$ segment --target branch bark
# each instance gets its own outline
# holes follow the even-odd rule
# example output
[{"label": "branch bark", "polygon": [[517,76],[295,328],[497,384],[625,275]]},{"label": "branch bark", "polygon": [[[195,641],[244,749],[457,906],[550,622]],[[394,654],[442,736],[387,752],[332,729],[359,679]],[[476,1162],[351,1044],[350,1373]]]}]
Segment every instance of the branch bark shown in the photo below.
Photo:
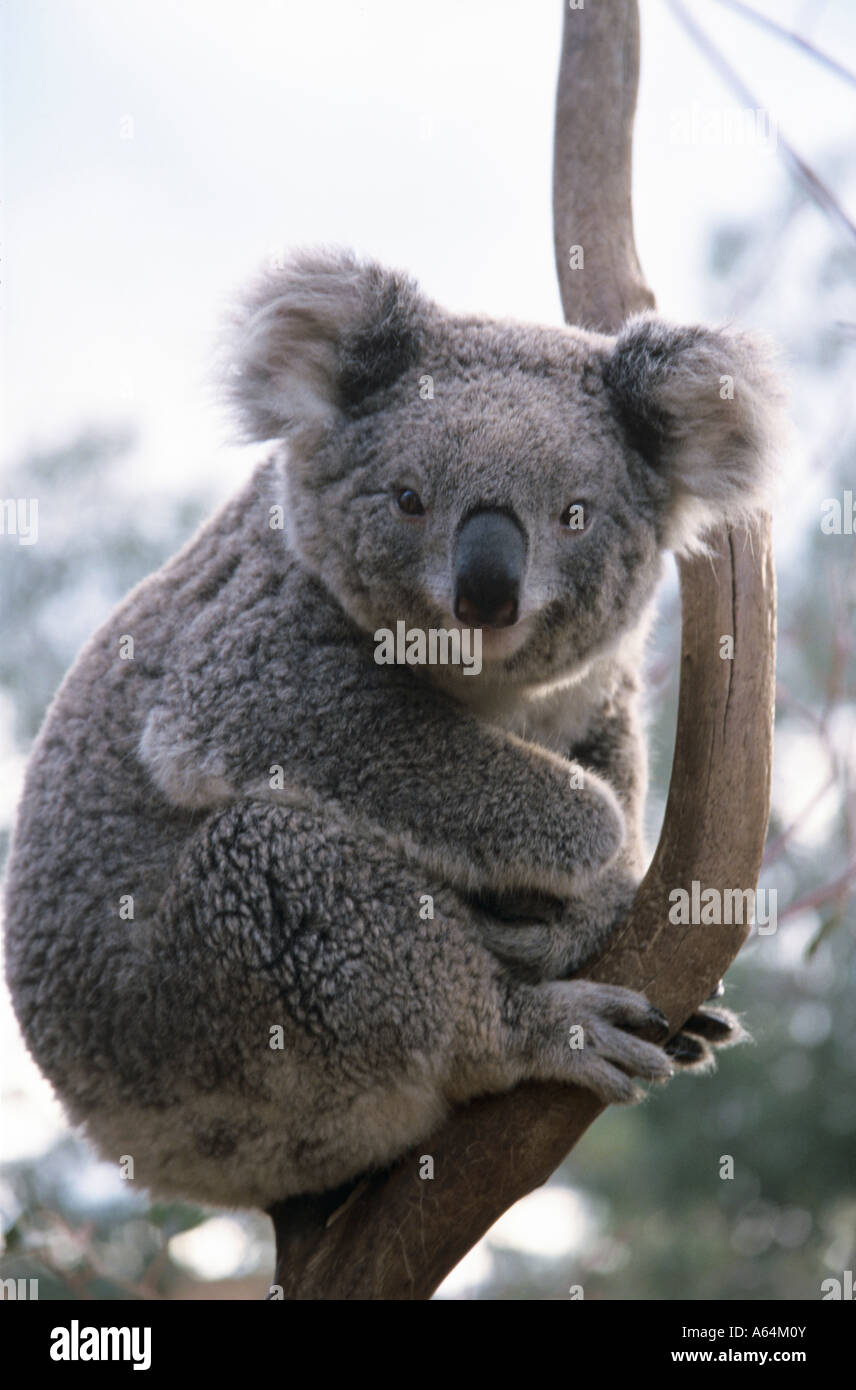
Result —
[{"label": "branch bark", "polygon": [[[635,248],[632,212],[632,142],[639,73],[639,20],[637,0],[613,0],[578,10],[566,8],[556,99],[553,181],[554,246],[565,321],[608,333],[615,332],[629,314],[654,307],[654,297],[644,280]],[[585,269],[570,269],[570,247],[582,247]]]},{"label": "branch bark", "polygon": [[[676,927],[668,922],[669,890],[699,881],[705,888],[755,887],[760,868],[769,807],[774,687],[774,581],[767,518],[748,529],[723,530],[713,541],[711,556],[681,564],[682,646],[678,726],[669,798],[661,840],[627,921],[592,976],[642,990],[665,1012],[676,1032],[718,983],[746,937],[748,926]],[[414,1154],[369,1180],[329,1226],[325,1225],[336,1198],[290,1201],[272,1210],[278,1245],[276,1281],[288,1299],[427,1299],[451,1269],[510,1205],[546,1181],[602,1109],[591,1093],[558,1084],[527,1084],[505,1095],[483,1098],[457,1112],[420,1149],[434,1157],[434,1181],[420,1181]],[[628,313],[654,304],[640,272],[633,239],[631,200],[632,123],[638,77],[638,17],[636,0],[611,0],[610,4],[567,10],[557,97],[554,203],[557,264],[566,319],[613,332]],[[572,244],[584,247],[585,270],[570,270],[567,251]],[[734,661],[719,659],[719,638],[734,635]]]}]

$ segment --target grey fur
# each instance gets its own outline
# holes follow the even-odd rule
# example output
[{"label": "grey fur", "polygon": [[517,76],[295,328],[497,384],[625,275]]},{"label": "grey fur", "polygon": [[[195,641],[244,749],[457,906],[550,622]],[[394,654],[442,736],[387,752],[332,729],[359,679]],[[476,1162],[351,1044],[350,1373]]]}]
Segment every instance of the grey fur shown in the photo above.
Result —
[{"label": "grey fur", "polygon": [[[227,380],[249,437],[279,439],[249,483],[163,569],[136,588],[86,647],[56,696],[30,761],[8,873],[6,971],[31,1053],[105,1155],[134,1155],[137,1178],[159,1190],[220,1204],[257,1205],[337,1185],[421,1141],[455,1103],[532,1077],[582,1083],[610,1102],[637,1098],[632,1076],[657,1080],[671,1073],[669,1057],[648,1037],[662,1026],[643,997],[569,976],[600,950],[630,903],[644,863],[641,814],[647,770],[637,708],[642,651],[664,546],[698,544],[704,524],[743,513],[760,499],[782,407],[763,354],[748,337],[637,318],[616,338],[447,314],[424,299],[406,277],[332,253],[304,256],[255,284],[238,315]],[[462,518],[485,506],[513,514],[527,538],[520,621],[486,636],[484,671],[376,665],[372,633],[403,618],[410,628],[451,627],[451,554]],[[406,486],[422,495],[424,517],[397,514],[394,498]],[[572,534],[558,517],[583,498],[588,527]],[[734,400],[720,399],[720,375],[734,375]],[[119,659],[121,635],[134,636],[134,660]],[[269,526],[275,506],[286,507],[286,533]],[[119,917],[120,898],[133,895],[134,921]],[[583,1025],[584,1048],[568,1045],[573,1024]],[[424,894],[433,897],[434,918],[419,916]],[[285,1046],[268,1045],[280,1025]]]}]

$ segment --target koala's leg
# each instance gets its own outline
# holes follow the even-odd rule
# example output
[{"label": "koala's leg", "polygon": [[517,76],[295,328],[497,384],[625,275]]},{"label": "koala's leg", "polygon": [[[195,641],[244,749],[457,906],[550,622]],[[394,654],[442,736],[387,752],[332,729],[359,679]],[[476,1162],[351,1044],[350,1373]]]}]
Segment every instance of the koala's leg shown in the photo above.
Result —
[{"label": "koala's leg", "polygon": [[533,986],[517,983],[507,993],[508,1048],[512,1056],[518,1057],[525,1078],[568,1081],[591,1090],[602,1100],[609,1103],[634,1102],[642,1096],[632,1077],[659,1082],[673,1075],[673,1064],[662,1048],[648,1038],[663,1040],[669,1032],[666,1018],[644,996],[621,987],[581,980],[570,980]]},{"label": "koala's leg", "polygon": [[87,1123],[105,1151],[133,1155],[141,1183],[219,1204],[266,1206],[292,1195],[337,1187],[370,1168],[385,1165],[432,1132],[453,1103],[530,1078],[562,1079],[588,1086],[606,1101],[636,1099],[631,1076],[660,1079],[672,1071],[664,1051],[634,1033],[662,1029],[662,1019],[640,995],[584,981],[535,985],[523,982],[484,948],[467,902],[383,843],[315,812],[243,801],[206,821],[184,855],[141,956],[115,1062],[123,1081]]},{"label": "koala's leg", "polygon": [[[521,978],[531,981],[563,980],[576,973],[605,948],[614,928],[627,916],[635,891],[635,880],[616,871],[606,873],[603,896],[542,905],[545,920],[508,921],[486,914],[480,918],[480,936],[489,950]],[[712,1068],[717,1050],[748,1040],[738,1016],[720,1005],[712,1009],[706,1004],[697,1010],[665,1046],[665,1051],[682,1070],[705,1071]]]}]

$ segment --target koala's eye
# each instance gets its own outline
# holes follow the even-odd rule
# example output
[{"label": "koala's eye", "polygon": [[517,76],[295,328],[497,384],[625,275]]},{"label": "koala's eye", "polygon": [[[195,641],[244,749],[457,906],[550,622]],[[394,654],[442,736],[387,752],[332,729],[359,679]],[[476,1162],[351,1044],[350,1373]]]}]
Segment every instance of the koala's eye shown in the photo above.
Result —
[{"label": "koala's eye", "polygon": [[400,511],[410,516],[419,516],[424,515],[425,510],[419,495],[412,489],[406,488],[399,492],[397,499],[397,504]]},{"label": "koala's eye", "polygon": [[580,532],[587,530],[590,520],[590,505],[582,499],[580,499],[570,504],[560,516],[560,525],[568,530]]}]

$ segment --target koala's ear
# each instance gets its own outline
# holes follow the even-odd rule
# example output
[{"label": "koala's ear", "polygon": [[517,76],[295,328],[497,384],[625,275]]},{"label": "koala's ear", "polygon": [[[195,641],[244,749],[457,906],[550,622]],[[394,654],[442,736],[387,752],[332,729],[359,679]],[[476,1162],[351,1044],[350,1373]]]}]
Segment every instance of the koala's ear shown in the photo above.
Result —
[{"label": "koala's ear", "polygon": [[671,501],[664,544],[682,551],[697,545],[702,532],[716,522],[740,520],[767,501],[777,456],[786,436],[784,393],[773,366],[772,352],[764,340],[751,335],[699,326],[676,326],[648,312],[628,320],[607,355],[603,369],[605,382],[630,442],[669,486]]},{"label": "koala's ear", "polygon": [[223,373],[226,391],[236,409],[246,440],[265,440],[331,424],[341,412],[354,409],[367,395],[392,383],[419,355],[428,306],[412,281],[373,262],[361,262],[349,252],[320,252],[297,253],[283,268],[264,272],[247,292],[235,313]]}]

